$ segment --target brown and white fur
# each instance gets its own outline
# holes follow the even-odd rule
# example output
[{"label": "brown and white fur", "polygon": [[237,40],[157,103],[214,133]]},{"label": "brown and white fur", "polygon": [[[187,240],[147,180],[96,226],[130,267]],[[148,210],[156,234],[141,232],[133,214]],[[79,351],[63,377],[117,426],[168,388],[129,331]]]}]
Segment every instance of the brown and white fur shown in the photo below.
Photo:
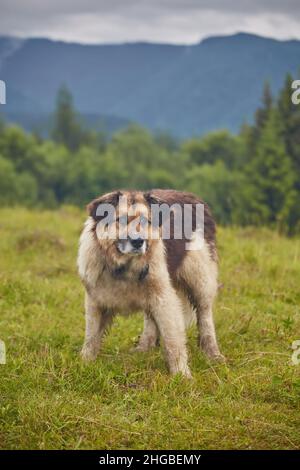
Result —
[{"label": "brown and white fur", "polygon": [[[97,206],[104,203],[114,204],[118,216],[122,216],[122,207],[119,207],[119,197],[124,194],[135,208],[135,215],[144,214],[150,225],[149,209],[152,204],[190,204],[194,205],[203,202],[192,194],[171,190],[153,190],[148,192],[130,191],[116,191],[105,195],[91,202],[88,207],[89,216],[85,224],[80,240],[78,263],[79,274],[85,287],[85,312],[86,324],[85,339],[81,354],[84,360],[94,360],[98,355],[102,337],[116,314],[127,314],[138,311],[144,311],[144,329],[136,349],[140,351],[146,351],[157,345],[161,336],[167,363],[171,374],[181,373],[186,376],[190,376],[186,343],[186,327],[192,315],[196,316],[199,333],[199,345],[209,359],[223,359],[217,343],[212,309],[217,290],[217,281],[218,269],[215,239],[215,224],[206,203],[204,207],[204,243],[201,249],[186,251],[186,239],[179,240],[172,238],[168,240],[149,238],[138,250],[119,247],[118,240],[104,239],[97,233],[97,225],[100,219],[97,215]],[[121,230],[118,219],[113,222]]]}]

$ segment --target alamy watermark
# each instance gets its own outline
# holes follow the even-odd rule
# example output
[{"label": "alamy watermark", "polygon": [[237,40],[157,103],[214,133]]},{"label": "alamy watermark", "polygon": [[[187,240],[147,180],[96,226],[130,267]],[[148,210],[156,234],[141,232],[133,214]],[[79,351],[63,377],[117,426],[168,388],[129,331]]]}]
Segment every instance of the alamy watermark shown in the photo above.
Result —
[{"label": "alamy watermark", "polygon": [[294,340],[291,347],[293,350],[293,351],[291,359],[293,365],[299,365],[300,363],[300,340]]},{"label": "alamy watermark", "polygon": [[203,247],[204,239],[204,204],[200,203],[194,204],[183,204],[175,203],[170,205],[165,203],[155,203],[148,207],[145,203],[129,204],[125,195],[119,197],[118,205],[116,206],[110,203],[99,203],[95,214],[97,222],[96,232],[99,239],[125,240],[129,239],[134,240],[134,239],[153,240],[157,239],[170,240],[186,240],[185,250],[198,250]]},{"label": "alamy watermark", "polygon": [[0,365],[6,364],[6,346],[4,342],[5,341],[0,340]]},{"label": "alamy watermark", "polygon": [[6,103],[6,85],[4,81],[2,80],[0,80],[0,104],[5,105]]},{"label": "alamy watermark", "polygon": [[291,99],[293,104],[296,105],[300,104],[300,80],[294,80],[292,83],[291,87],[295,90],[292,94]]}]

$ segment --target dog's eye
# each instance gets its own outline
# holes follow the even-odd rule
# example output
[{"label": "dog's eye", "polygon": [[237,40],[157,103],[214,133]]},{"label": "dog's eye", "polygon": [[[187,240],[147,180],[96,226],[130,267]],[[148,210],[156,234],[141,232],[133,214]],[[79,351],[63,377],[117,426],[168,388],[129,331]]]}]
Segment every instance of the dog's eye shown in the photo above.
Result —
[{"label": "dog's eye", "polygon": [[141,215],[140,218],[140,225],[143,227],[147,226],[147,225],[149,222],[147,218],[145,216]]},{"label": "dog's eye", "polygon": [[123,215],[121,216],[117,219],[117,223],[118,221],[120,225],[127,225],[127,215]]}]

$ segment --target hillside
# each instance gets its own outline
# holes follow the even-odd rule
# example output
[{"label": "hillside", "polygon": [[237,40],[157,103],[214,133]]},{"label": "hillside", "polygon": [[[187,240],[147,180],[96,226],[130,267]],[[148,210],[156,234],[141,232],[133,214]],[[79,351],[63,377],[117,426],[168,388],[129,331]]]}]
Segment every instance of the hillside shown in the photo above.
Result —
[{"label": "hillside", "polygon": [[220,345],[228,360],[227,365],[209,363],[196,347],[196,328],[190,330],[188,346],[194,380],[186,381],[168,375],[160,348],[147,353],[130,352],[142,329],[142,315],[117,319],[104,341],[102,352],[95,363],[84,365],[78,357],[84,334],[83,289],[76,272],[75,262],[79,234],[85,215],[77,209],[64,207],[57,211],[30,211],[23,209],[0,209],[1,236],[0,297],[1,305],[0,338],[7,346],[7,365],[0,365],[0,449],[150,449],[300,449],[299,411],[300,367],[291,363],[292,342],[299,338],[299,284],[300,280],[299,239],[287,239],[265,229],[219,229],[220,280],[223,284],[216,307],[216,324]]},{"label": "hillside", "polygon": [[269,79],[274,92],[278,91],[287,72],[296,74],[300,66],[300,41],[279,41],[241,33],[232,36],[210,38],[191,46],[178,46],[162,44],[138,43],[111,45],[85,45],[52,41],[45,39],[32,39],[0,38],[0,77],[7,82],[7,106],[1,110],[17,122],[21,115],[29,120],[40,120],[41,115],[46,116],[52,111],[59,86],[63,83],[67,84],[74,96],[77,108],[83,114],[104,116],[108,115],[117,119],[135,121],[152,129],[166,129],[181,137],[226,127],[236,132],[243,121],[250,120],[259,102],[264,81]]}]

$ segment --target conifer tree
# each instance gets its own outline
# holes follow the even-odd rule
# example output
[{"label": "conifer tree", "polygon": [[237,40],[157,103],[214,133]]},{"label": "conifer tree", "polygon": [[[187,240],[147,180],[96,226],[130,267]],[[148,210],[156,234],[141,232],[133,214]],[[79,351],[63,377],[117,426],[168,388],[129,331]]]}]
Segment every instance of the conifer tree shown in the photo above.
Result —
[{"label": "conifer tree", "polygon": [[273,100],[270,85],[267,80],[264,85],[263,92],[261,100],[262,104],[256,111],[254,117],[254,124],[251,126],[244,125],[242,129],[242,133],[246,140],[246,145],[247,149],[246,154],[246,159],[249,160],[253,155],[256,151],[259,140],[263,130],[273,106]]},{"label": "conifer tree", "polygon": [[293,206],[289,212],[289,222],[290,234],[299,231],[300,225],[300,106],[293,103],[291,98],[293,91],[292,86],[293,78],[289,73],[286,77],[284,86],[280,93],[278,101],[278,109],[280,114],[282,130],[282,134],[286,149],[292,163],[292,169],[294,176],[294,184],[295,194],[292,202]]},{"label": "conifer tree", "polygon": [[293,91],[292,86],[293,78],[289,73],[286,78],[284,86],[279,96],[278,105],[282,123],[282,131],[287,151],[291,158],[293,163],[294,170],[298,176],[296,184],[298,190],[300,191],[300,105],[294,105],[291,98]]},{"label": "conifer tree", "polygon": [[256,152],[247,169],[249,180],[257,190],[256,198],[263,207],[261,212],[263,215],[261,222],[275,224],[280,230],[290,231],[289,223],[292,209],[295,203],[295,176],[291,159],[287,153],[284,141],[282,135],[282,124],[280,115],[277,108],[272,109],[261,133]]},{"label": "conifer tree", "polygon": [[82,130],[76,113],[74,109],[72,96],[67,87],[63,85],[58,92],[52,132],[52,137],[54,141],[64,144],[69,150],[74,151],[79,148],[82,137]]}]

